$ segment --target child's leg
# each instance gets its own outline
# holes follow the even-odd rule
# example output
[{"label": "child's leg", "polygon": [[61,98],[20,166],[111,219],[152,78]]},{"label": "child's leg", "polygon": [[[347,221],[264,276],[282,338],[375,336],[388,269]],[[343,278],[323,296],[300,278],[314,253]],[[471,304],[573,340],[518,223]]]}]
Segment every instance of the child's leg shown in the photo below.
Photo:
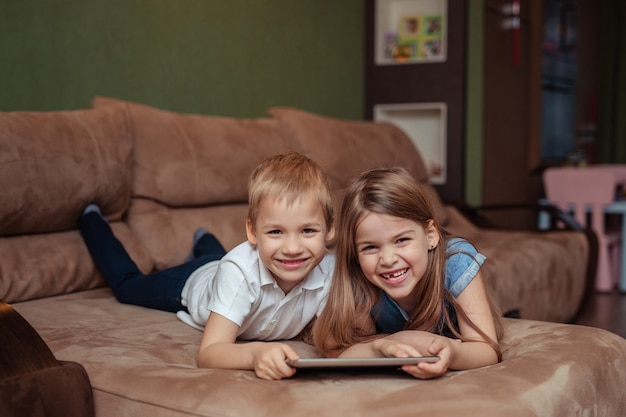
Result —
[{"label": "child's leg", "polygon": [[200,258],[206,256],[218,256],[222,257],[227,253],[219,241],[211,234],[204,229],[198,229],[194,235],[194,242],[192,252],[193,259]]},{"label": "child's leg", "polygon": [[84,241],[96,266],[111,288],[115,290],[124,281],[142,274],[121,243],[114,235],[107,220],[103,218],[99,212],[95,211],[84,212],[80,220],[80,231]]},{"label": "child's leg", "polygon": [[107,221],[96,211],[83,213],[80,223],[82,236],[96,266],[113,291],[118,301],[150,308],[173,312],[185,309],[181,304],[181,292],[186,281],[193,271],[202,265],[212,260],[220,259],[223,254],[212,258],[208,256],[165,270],[146,275],[139,270],[122,245],[114,235]]}]

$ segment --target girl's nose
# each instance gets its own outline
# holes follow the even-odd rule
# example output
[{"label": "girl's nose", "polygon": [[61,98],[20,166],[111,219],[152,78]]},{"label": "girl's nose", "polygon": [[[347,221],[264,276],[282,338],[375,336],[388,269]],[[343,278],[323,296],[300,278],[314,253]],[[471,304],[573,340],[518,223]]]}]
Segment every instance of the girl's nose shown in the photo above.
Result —
[{"label": "girl's nose", "polygon": [[392,265],[396,262],[397,258],[395,251],[391,248],[389,248],[385,246],[381,248],[380,255],[380,261],[381,265],[387,266]]}]

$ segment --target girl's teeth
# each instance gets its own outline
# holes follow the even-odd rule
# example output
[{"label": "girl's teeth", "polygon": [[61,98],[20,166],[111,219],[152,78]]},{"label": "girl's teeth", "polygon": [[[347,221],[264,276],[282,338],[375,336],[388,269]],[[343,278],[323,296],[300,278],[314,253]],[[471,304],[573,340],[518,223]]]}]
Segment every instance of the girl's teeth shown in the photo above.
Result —
[{"label": "girl's teeth", "polygon": [[391,280],[396,279],[402,276],[406,273],[406,268],[405,270],[399,271],[393,274],[383,274],[383,278]]}]

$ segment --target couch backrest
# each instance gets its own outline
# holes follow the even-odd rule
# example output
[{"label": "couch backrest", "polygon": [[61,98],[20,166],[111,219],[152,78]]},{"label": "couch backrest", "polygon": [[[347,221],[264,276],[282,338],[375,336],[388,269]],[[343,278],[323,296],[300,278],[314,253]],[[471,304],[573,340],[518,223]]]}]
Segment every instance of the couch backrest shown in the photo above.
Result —
[{"label": "couch backrest", "polygon": [[[189,253],[194,229],[203,227],[214,233],[228,250],[246,238],[244,225],[247,212],[247,178],[261,158],[290,150],[301,152],[319,162],[329,174],[337,207],[348,182],[363,170],[377,166],[403,165],[423,182],[427,182],[427,173],[419,153],[401,130],[391,124],[342,120],[326,117],[295,109],[281,107],[269,109],[269,118],[245,119],[178,113],[136,103],[97,96],[92,103],[96,108],[122,104],[128,107],[135,141],[135,156],[133,196],[127,219],[130,228],[154,261],[157,269],[179,264]],[[429,186],[436,199],[436,192]]]},{"label": "couch backrest", "polygon": [[[210,230],[229,249],[245,239],[245,220],[247,212],[247,179],[257,163],[267,156],[294,150],[313,158],[329,173],[337,207],[348,182],[363,170],[378,166],[404,165],[419,180],[426,183],[428,178],[421,156],[403,132],[392,124],[334,119],[290,108],[271,108],[268,117],[246,119],[178,113],[117,99],[95,97],[91,109],[61,112],[20,112],[0,114],[0,182],[4,197],[0,207],[0,298],[12,302],[91,288],[104,285],[93,265],[77,230],[80,212],[90,202],[98,203],[109,220],[114,231],[143,272],[164,268],[182,262],[190,251],[193,231],[200,226]],[[429,186],[441,214],[436,192]]]},{"label": "couch backrest", "polygon": [[12,302],[64,293],[105,285],[98,279],[77,230],[77,223],[82,207],[91,202],[98,202],[109,215],[112,221],[119,220],[130,204],[133,155],[132,135],[126,110],[118,105],[107,109],[46,112],[16,112],[0,113],[0,189],[2,193],[0,204],[0,298],[7,302]]},{"label": "couch backrest", "polygon": [[403,166],[424,186],[431,198],[438,221],[444,226],[447,222],[447,216],[437,191],[429,182],[427,169],[419,152],[405,133],[393,124],[382,122],[342,120],[318,115],[293,108],[278,107],[269,109],[269,114],[282,122],[290,136],[296,139],[306,155],[319,162],[330,175],[337,202],[342,197],[343,191],[353,178],[368,169],[375,167]]},{"label": "couch backrest", "polygon": [[194,229],[203,227],[215,234],[228,250],[245,239],[245,220],[247,212],[247,179],[259,161],[265,157],[291,150],[301,151],[296,142],[286,134],[279,122],[268,118],[246,119],[178,113],[136,103],[97,96],[91,104],[97,109],[120,104],[128,108],[135,144],[135,155],[132,202],[126,220],[133,233],[146,249],[158,269],[181,263],[189,254]]},{"label": "couch backrest", "polygon": [[196,207],[247,202],[247,178],[254,167],[262,158],[292,149],[294,141],[287,137],[277,122],[268,118],[246,119],[178,113],[131,102],[96,96],[92,102],[93,108],[106,108],[112,105],[124,105],[128,108],[135,144],[135,158],[133,178],[133,197],[153,200],[171,207]]}]

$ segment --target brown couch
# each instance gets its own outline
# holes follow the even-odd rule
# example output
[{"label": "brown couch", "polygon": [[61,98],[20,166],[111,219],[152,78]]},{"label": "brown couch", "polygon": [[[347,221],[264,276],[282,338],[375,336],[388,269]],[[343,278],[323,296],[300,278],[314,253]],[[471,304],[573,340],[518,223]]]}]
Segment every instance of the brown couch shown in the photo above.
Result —
[{"label": "brown couch", "polygon": [[[434,187],[432,193],[439,207],[439,219],[449,231],[470,239],[488,258],[483,268],[487,287],[501,310],[520,312],[522,319],[505,319],[504,360],[499,364],[471,371],[451,372],[436,380],[419,381],[395,371],[375,372],[300,372],[292,379],[272,382],[257,379],[252,372],[197,368],[196,355],[201,333],[177,320],[173,314],[118,303],[95,269],[76,227],[80,211],[89,202],[97,202],[140,268],[145,271],[177,264],[189,254],[193,231],[200,226],[212,231],[228,249],[245,239],[246,178],[260,158],[293,149],[313,157],[329,172],[337,201],[349,180],[366,167],[403,164],[422,182],[428,181],[421,156],[402,132],[390,124],[337,120],[289,108],[272,108],[267,118],[241,119],[176,113],[98,96],[89,110],[0,113],[0,286],[0,297],[31,324],[60,363],[80,364],[87,372],[94,402],[60,383],[54,396],[88,409],[94,403],[96,416],[251,416],[338,415],[433,416],[458,414],[484,416],[626,415],[626,341],[617,335],[598,329],[567,324],[579,308],[587,285],[586,274],[591,251],[585,233],[573,231],[538,232],[487,230],[473,225],[456,209],[439,201]],[[33,380],[35,372],[26,371],[3,378],[0,408],[11,409],[44,394],[42,390],[19,391]],[[290,341],[305,356],[317,356],[315,349],[301,342]],[[19,332],[9,332],[15,340],[0,343],[24,343]],[[53,373],[64,366],[53,366],[44,370]],[[11,322],[2,319],[0,325],[7,329]]]}]

